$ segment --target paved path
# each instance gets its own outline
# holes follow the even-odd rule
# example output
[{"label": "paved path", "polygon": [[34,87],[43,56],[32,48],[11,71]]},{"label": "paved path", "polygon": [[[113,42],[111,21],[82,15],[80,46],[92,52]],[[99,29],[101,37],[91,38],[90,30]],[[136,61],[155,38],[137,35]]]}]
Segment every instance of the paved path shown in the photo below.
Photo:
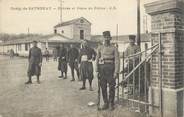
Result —
[{"label": "paved path", "polygon": [[57,62],[49,61],[51,62],[46,63],[44,59],[42,70],[41,84],[36,84],[36,77],[33,77],[33,85],[27,85],[23,84],[27,81],[27,59],[23,58],[15,58],[11,61],[8,57],[0,56],[0,117],[138,117],[138,114],[130,113],[120,106],[117,106],[116,110],[112,112],[108,111],[98,112],[96,110],[96,106],[90,107],[87,106],[88,102],[92,101],[93,102],[97,102],[97,81],[95,78],[93,86],[95,90],[91,92],[88,89],[84,91],[78,91],[82,84],[82,82],[74,81],[76,82],[70,82],[71,76],[69,73],[68,77],[69,78],[65,80],[57,78],[59,74],[57,70]]}]

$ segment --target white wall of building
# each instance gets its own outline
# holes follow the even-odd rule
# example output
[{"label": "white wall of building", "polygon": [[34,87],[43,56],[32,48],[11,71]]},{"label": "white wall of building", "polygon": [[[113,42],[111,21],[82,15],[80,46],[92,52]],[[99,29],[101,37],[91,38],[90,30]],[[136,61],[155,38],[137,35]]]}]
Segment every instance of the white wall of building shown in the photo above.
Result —
[{"label": "white wall of building", "polygon": [[4,46],[0,45],[0,52],[1,54],[4,53]]},{"label": "white wall of building", "polygon": [[56,33],[59,34],[63,35],[64,36],[68,37],[72,39],[81,39],[80,36],[80,30],[83,30],[84,32],[84,39],[90,40],[91,36],[91,23],[86,20],[87,19],[81,18],[78,20],[77,20],[74,22],[68,25],[55,28],[54,30],[56,30]]},{"label": "white wall of building", "polygon": [[[14,53],[18,54],[20,56],[28,56],[30,48],[34,46],[33,45],[32,43],[27,43],[27,51],[26,48],[26,44],[24,43],[20,44],[8,45],[0,46],[0,53],[3,53],[8,54],[8,50],[13,49],[14,51]],[[45,48],[42,43],[39,42],[38,45],[38,47],[42,49],[44,47]]]},{"label": "white wall of building", "polygon": [[57,32],[57,33],[70,38],[73,38],[73,25],[66,25],[68,26],[64,26],[56,28]]},{"label": "white wall of building", "polygon": [[80,20],[75,23],[73,29],[74,27],[73,31],[74,29],[74,39],[80,39],[80,30],[84,30],[84,39],[90,40],[91,36],[91,24],[85,20],[83,20],[82,24]]}]

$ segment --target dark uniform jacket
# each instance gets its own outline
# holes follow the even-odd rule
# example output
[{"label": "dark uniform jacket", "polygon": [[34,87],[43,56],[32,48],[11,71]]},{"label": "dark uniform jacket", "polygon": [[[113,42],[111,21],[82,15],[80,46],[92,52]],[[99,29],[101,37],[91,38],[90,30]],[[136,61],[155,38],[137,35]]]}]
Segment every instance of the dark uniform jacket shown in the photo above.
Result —
[{"label": "dark uniform jacket", "polygon": [[63,72],[67,72],[67,49],[63,47],[64,48],[60,48],[59,51],[58,56],[59,54],[58,68],[58,70],[61,70]]},{"label": "dark uniform jacket", "polygon": [[40,63],[42,63],[42,53],[40,48],[36,47],[32,47],[29,51],[29,55],[28,58],[29,62],[28,73],[29,76],[36,75],[40,75],[41,71],[41,68]]},{"label": "dark uniform jacket", "polygon": [[42,53],[40,48],[36,47],[32,47],[29,51],[29,64],[38,64],[42,63]]},{"label": "dark uniform jacket", "polygon": [[59,51],[58,56],[59,54],[59,60],[65,60],[66,62],[67,58],[67,49],[65,48],[60,48]]},{"label": "dark uniform jacket", "polygon": [[74,61],[78,60],[79,54],[79,52],[77,48],[71,48],[70,50],[69,48],[68,55],[68,61],[69,63],[72,62],[76,62]]}]

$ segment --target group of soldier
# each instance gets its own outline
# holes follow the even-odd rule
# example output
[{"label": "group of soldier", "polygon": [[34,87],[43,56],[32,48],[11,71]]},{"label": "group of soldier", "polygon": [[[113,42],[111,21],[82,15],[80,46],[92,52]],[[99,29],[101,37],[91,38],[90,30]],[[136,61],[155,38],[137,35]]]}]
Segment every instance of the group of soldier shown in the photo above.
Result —
[{"label": "group of soldier", "polygon": [[[77,74],[78,80],[83,80],[82,88],[81,86],[80,90],[85,90],[86,88],[86,81],[88,78],[89,84],[89,90],[92,91],[92,81],[94,77],[93,72],[93,61],[95,61],[95,63],[96,73],[99,79],[100,83],[99,83],[102,90],[102,95],[104,103],[103,107],[100,109],[105,110],[107,109],[114,110],[115,87],[116,83],[116,79],[118,76],[120,72],[120,57],[117,46],[112,45],[111,42],[112,37],[111,36],[110,31],[104,31],[103,34],[103,44],[98,47],[97,51],[96,51],[90,47],[88,45],[86,41],[83,42],[80,50],[76,49],[72,43],[70,46],[70,48],[67,52],[67,50],[62,43],[60,46],[58,57],[58,70],[61,71],[61,76],[58,77],[61,78],[66,79],[67,77],[67,64],[68,62],[71,69],[72,78],[71,81],[75,81],[74,72],[75,69]],[[41,72],[42,60],[42,54],[41,49],[37,47],[37,43],[35,40],[33,43],[34,46],[30,49],[29,54],[28,80],[25,84],[31,84],[32,82],[31,77],[34,75],[38,76],[37,77],[37,82],[40,83],[39,77]],[[134,54],[139,51],[139,49],[135,43],[135,36],[131,35],[129,37],[130,41],[130,45],[128,47],[126,51],[126,56],[129,56],[130,54]],[[107,86],[109,86],[109,97],[107,91],[107,90]]]}]

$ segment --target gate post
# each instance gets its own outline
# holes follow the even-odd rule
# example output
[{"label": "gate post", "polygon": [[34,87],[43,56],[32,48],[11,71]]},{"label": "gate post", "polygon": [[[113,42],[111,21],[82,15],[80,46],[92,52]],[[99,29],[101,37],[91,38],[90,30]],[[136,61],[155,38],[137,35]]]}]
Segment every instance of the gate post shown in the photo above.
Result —
[{"label": "gate post", "polygon": [[[163,114],[163,117],[184,117],[184,0],[161,0],[155,2],[149,3],[145,5],[146,11],[150,16],[151,14],[152,22],[152,39],[153,45],[157,43],[159,43],[159,37],[161,37],[163,55],[162,58],[162,94],[162,114],[160,114],[160,108],[152,107],[150,109],[152,113],[150,114],[153,116],[158,117]],[[151,84],[149,98],[153,105],[160,106],[160,98],[159,100],[160,95],[159,91],[160,81],[159,58],[159,54],[158,52],[153,54],[151,62]]]}]

